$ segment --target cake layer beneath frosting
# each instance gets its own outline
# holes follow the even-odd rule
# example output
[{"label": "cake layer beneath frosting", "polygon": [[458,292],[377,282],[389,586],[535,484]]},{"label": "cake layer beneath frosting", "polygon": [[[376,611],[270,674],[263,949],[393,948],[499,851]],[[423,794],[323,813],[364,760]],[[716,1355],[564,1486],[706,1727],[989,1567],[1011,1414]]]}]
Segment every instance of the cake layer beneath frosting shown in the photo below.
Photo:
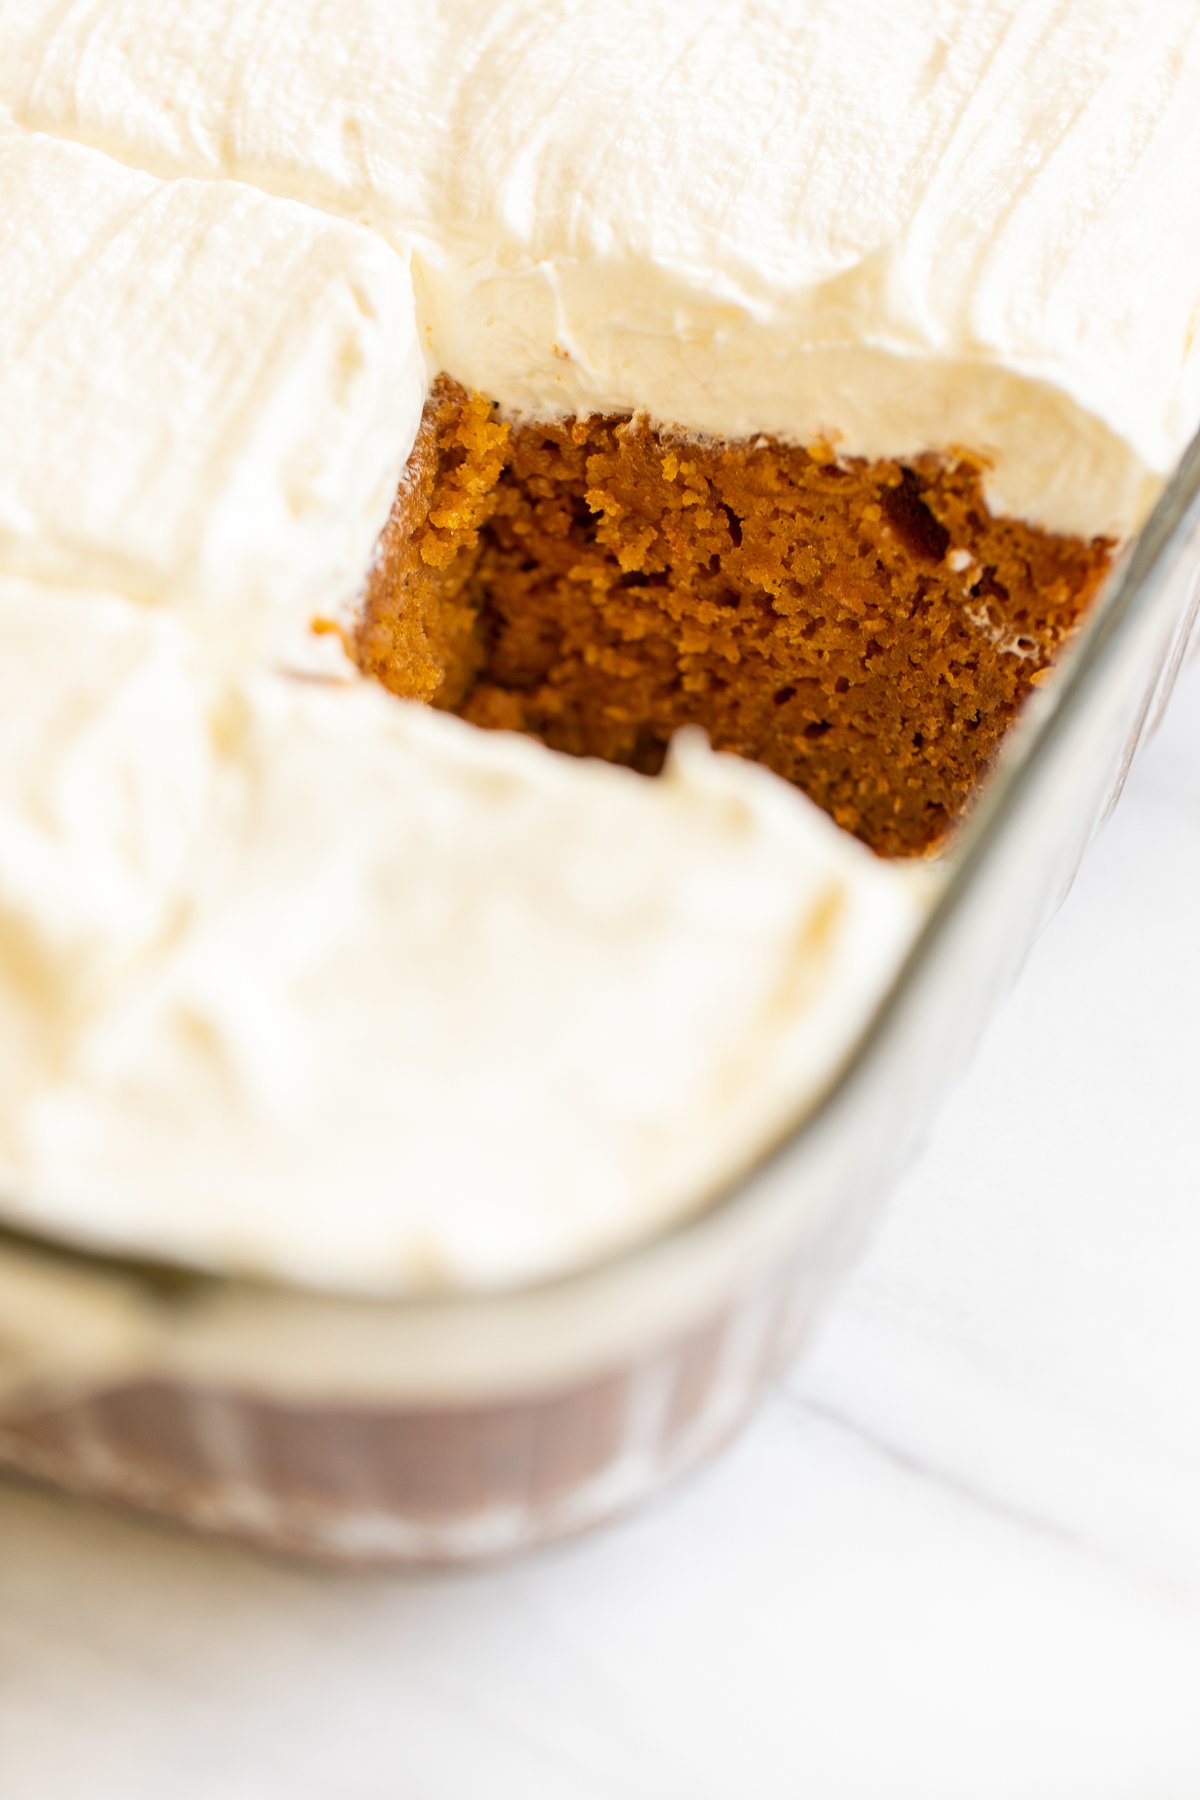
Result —
[{"label": "cake layer beneath frosting", "polygon": [[801,787],[841,825],[884,854],[927,852],[939,845],[970,803],[1009,723],[1077,628],[1112,561],[1111,543],[1060,538],[989,514],[970,459],[832,460],[826,447],[787,447],[764,437],[741,443],[688,439],[627,416],[505,426],[478,397],[443,379],[436,384],[370,580],[354,646],[360,664],[398,694],[456,710],[477,725],[530,732],[559,751],[603,757],[654,774],[679,726],[699,723],[715,747],[762,763]]},{"label": "cake layer beneath frosting", "polygon": [[0,1190],[9,1219],[118,1249],[377,1292],[492,1286],[581,1264],[703,1204],[827,1082],[917,926],[920,890],[869,855],[769,773],[683,738],[661,780],[552,756],[531,741],[479,733],[451,716],[396,701],[372,684],[217,673],[176,619],[119,598],[0,580]]},{"label": "cake layer beneath frosting", "polygon": [[340,0],[0,0],[0,102],[21,122],[84,140],[156,172],[240,179],[364,223],[413,258],[420,326],[432,363],[514,411],[541,417],[639,410],[691,430],[738,438],[760,431],[877,458],[965,448],[988,460],[991,508],[1073,536],[1126,535],[1138,525],[1200,418],[1200,242],[1195,231],[1194,169],[1200,164],[1200,15],[1174,0],[836,0],[610,0],[545,7],[541,0]]}]

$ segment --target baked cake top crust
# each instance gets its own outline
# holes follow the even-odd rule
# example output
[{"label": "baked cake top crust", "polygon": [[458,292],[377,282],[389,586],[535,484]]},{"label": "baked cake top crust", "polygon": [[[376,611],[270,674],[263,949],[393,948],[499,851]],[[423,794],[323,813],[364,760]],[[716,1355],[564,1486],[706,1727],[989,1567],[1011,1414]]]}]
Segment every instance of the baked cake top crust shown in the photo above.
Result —
[{"label": "baked cake top crust", "polygon": [[237,178],[368,225],[413,261],[418,316],[428,363],[511,408],[536,416],[639,409],[689,429],[735,438],[761,431],[873,458],[963,446],[988,459],[991,508],[1066,534],[1124,536],[1138,524],[1200,418],[1200,242],[1195,231],[1194,169],[1200,164],[1200,19],[1183,0],[776,0],[613,0],[545,6],[541,0],[340,0],[0,0],[0,102],[19,123],[83,141],[155,173]]}]

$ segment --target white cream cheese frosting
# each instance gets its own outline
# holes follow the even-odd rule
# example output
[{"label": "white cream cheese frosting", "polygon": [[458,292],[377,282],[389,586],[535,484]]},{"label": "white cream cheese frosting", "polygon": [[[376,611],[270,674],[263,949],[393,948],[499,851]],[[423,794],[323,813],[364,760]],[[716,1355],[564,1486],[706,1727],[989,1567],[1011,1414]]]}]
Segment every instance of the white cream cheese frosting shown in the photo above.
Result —
[{"label": "white cream cheese frosting", "polygon": [[114,596],[63,591],[0,581],[0,1185],[7,1217],[93,1244],[371,1292],[484,1288],[567,1268],[653,1231],[717,1190],[819,1090],[848,1050],[920,919],[919,892],[768,773],[683,737],[661,781],[553,756],[528,740],[480,734],[454,718],[396,702],[370,684],[217,671],[176,619]]},{"label": "white cream cheese frosting", "polygon": [[160,181],[83,148],[0,127],[0,415],[0,570],[70,586],[105,587],[194,618],[198,630],[233,656],[305,657],[313,615],[346,609],[358,593],[419,421],[425,388],[407,263],[372,234],[233,182]]},{"label": "white cream cheese frosting", "polygon": [[1125,536],[1139,524],[1200,418],[1200,256],[1193,173],[1200,160],[1200,18],[1190,0],[740,0],[492,0],[340,0],[0,0],[0,101],[20,123],[87,142],[159,174],[238,179],[366,224],[413,262],[421,335],[433,362],[518,413],[642,407],[668,422],[725,436],[767,431],[872,457],[962,446],[988,458],[991,506],[1069,534]]}]

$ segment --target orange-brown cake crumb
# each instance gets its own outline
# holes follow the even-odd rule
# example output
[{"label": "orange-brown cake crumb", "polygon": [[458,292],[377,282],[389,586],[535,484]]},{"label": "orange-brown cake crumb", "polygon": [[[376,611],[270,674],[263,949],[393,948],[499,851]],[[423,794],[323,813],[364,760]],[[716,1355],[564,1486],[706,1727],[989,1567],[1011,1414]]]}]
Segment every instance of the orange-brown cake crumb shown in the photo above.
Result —
[{"label": "orange-brown cake crumb", "polygon": [[457,710],[480,726],[526,730],[555,748],[657,771],[672,733],[685,722],[703,725],[715,747],[758,760],[804,789],[843,826],[889,855],[930,850],[963,810],[1021,702],[1077,625],[1111,561],[1111,543],[1059,537],[987,511],[979,466],[969,456],[839,462],[826,446],[792,447],[767,439],[722,444],[683,437],[639,418],[602,416],[505,429],[484,402],[443,379],[436,388],[368,590],[358,641],[360,663],[398,693]]},{"label": "orange-brown cake crumb", "polygon": [[494,508],[498,482],[506,462],[509,428],[493,418],[489,402],[442,378],[431,393],[416,442],[388,522],[381,537],[354,648],[361,666],[398,694],[450,709],[458,706],[487,659],[477,598],[465,590],[478,558],[480,529]]}]

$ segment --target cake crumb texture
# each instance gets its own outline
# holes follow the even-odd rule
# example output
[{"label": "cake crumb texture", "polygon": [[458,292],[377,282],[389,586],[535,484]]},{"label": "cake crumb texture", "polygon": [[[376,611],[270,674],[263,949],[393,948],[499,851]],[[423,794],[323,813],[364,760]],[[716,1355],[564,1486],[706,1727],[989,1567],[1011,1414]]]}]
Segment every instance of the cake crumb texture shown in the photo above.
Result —
[{"label": "cake crumb texture", "polygon": [[899,460],[838,459],[827,445],[789,446],[768,438],[723,443],[682,436],[639,417],[609,415],[507,427],[481,398],[442,378],[436,385],[368,587],[356,647],[360,664],[396,693],[457,711],[480,727],[526,731],[556,749],[658,772],[673,732],[688,722],[703,726],[715,747],[758,761],[802,788],[843,827],[886,855],[929,852],[964,811],[1007,726],[1078,624],[1113,558],[1109,540],[1068,538],[987,511],[980,463],[964,453]]},{"label": "cake crumb texture", "polygon": [[494,420],[489,402],[443,379],[434,386],[394,505],[379,544],[355,648],[360,663],[397,693],[448,709],[457,707],[484,666],[486,654],[479,604],[469,581],[479,561],[481,528],[495,508],[498,482],[506,463],[508,426]]}]

